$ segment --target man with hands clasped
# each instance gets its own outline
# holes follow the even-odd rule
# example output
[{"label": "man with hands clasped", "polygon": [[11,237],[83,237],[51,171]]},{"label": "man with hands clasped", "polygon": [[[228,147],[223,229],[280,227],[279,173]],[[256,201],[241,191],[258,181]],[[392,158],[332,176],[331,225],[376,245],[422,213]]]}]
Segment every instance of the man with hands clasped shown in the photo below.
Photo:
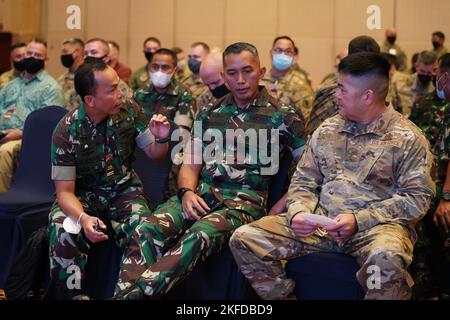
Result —
[{"label": "man with hands clasped", "polygon": [[[287,213],[266,217],[237,229],[230,240],[230,247],[239,267],[257,293],[264,299],[292,299],[295,282],[287,277],[280,260],[288,260],[315,252],[326,251],[345,253],[354,256],[361,267],[356,275],[359,282],[366,292],[365,299],[410,299],[413,282],[407,270],[411,262],[416,235],[414,226],[426,213],[436,190],[430,175],[432,160],[428,142],[419,129],[385,102],[389,83],[389,62],[378,53],[363,52],[350,55],[339,64],[338,87],[335,96],[339,106],[339,114],[326,120],[313,134],[297,166],[297,170],[292,178],[287,199]],[[367,285],[374,268],[379,271],[379,286]],[[318,219],[326,220],[324,226]]]}]

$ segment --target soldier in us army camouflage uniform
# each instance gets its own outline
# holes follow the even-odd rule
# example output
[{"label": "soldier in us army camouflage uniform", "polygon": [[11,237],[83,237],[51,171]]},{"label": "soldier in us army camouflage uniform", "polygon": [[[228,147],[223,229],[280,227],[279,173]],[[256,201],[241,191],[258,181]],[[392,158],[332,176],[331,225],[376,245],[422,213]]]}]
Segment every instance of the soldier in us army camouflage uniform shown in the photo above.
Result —
[{"label": "soldier in us army camouflage uniform", "polygon": [[[309,136],[317,129],[324,120],[337,114],[338,112],[338,106],[334,96],[337,89],[337,82],[336,78],[332,78],[329,82],[323,83],[316,92],[312,108],[309,119],[307,119],[306,132]],[[366,36],[358,36],[350,41],[348,48],[348,53],[349,55],[360,52],[380,52],[380,48],[377,42],[373,38]]]},{"label": "soldier in us army camouflage uniform", "polygon": [[63,73],[57,80],[58,84],[62,87],[66,100],[66,109],[70,110],[78,108],[81,101],[75,90],[74,82],[75,72],[78,67],[84,62],[84,42],[80,39],[76,38],[72,38],[64,41],[62,45],[61,54],[61,62],[64,67],[68,69],[67,72]]},{"label": "soldier in us army camouflage uniform", "polygon": [[147,61],[147,64],[133,72],[129,81],[129,85],[132,90],[137,90],[143,88],[147,86],[150,79],[150,64],[153,55],[157,50],[161,48],[161,43],[159,39],[154,37],[148,37],[143,44],[143,49],[145,57]]},{"label": "soldier in us army camouflage uniform", "polygon": [[206,58],[210,51],[209,46],[205,43],[201,42],[197,42],[192,44],[188,54],[188,67],[192,73],[185,78],[180,81],[182,84],[188,88],[192,94],[193,98],[196,100],[204,93],[208,91],[207,87],[202,81],[200,77],[200,68],[202,63]]},{"label": "soldier in us army camouflage uniform", "polygon": [[[230,247],[241,270],[261,297],[265,299],[280,299],[293,298],[294,281],[286,276],[280,260],[290,259],[320,251],[330,251],[350,254],[356,258],[361,268],[357,273],[358,281],[366,291],[365,299],[410,299],[413,282],[406,269],[412,260],[412,253],[415,236],[414,225],[426,212],[434,195],[434,184],[430,175],[432,159],[428,143],[420,131],[390,106],[386,107],[385,100],[388,88],[389,64],[380,54],[366,52],[350,55],[340,63],[336,98],[339,104],[339,114],[327,120],[314,132],[300,161],[290,186],[288,200],[288,212],[265,218],[237,229],[230,240]],[[329,234],[317,233],[319,225],[305,220],[304,212],[329,217],[337,223],[334,227],[325,226],[321,229]],[[368,279],[373,273],[367,269],[371,266],[377,266],[380,271],[380,288],[368,286]],[[362,104],[363,95],[368,99]]]},{"label": "soldier in us army camouflage uniform", "polygon": [[216,145],[220,159],[203,159],[202,153],[214,149],[214,143],[203,136],[205,131],[225,138],[225,130],[230,129],[234,134],[236,129],[259,129],[259,139],[266,137],[270,141],[263,141],[260,149],[268,150],[278,145],[274,136],[267,137],[267,130],[275,129],[280,135],[280,147],[292,150],[295,159],[299,158],[304,142],[303,137],[303,123],[292,108],[280,105],[263,87],[258,87],[258,83],[263,74],[255,46],[244,43],[237,43],[228,47],[224,53],[225,80],[232,93],[228,95],[218,104],[201,113],[198,118],[200,129],[194,128],[193,148],[187,154],[180,173],[178,197],[174,197],[160,207],[137,228],[124,259],[124,266],[120,275],[122,291],[116,294],[115,299],[141,299],[146,296],[158,296],[164,294],[191,271],[198,262],[219,251],[226,245],[231,234],[237,227],[260,218],[266,214],[265,207],[270,173],[265,171],[271,164],[264,165],[260,160],[235,162],[236,150],[240,150],[240,143],[248,156],[250,149],[258,148],[257,143],[241,142],[236,145],[234,141],[224,150],[222,145]]},{"label": "soldier in us army camouflage uniform", "polygon": [[[134,98],[143,108],[149,118],[156,113],[161,113],[176,124],[181,129],[187,130],[189,132],[192,127],[196,110],[196,104],[188,88],[180,84],[174,77],[176,70],[177,62],[177,58],[174,52],[164,48],[156,51],[153,55],[150,64],[150,81],[144,89],[140,89],[135,93]],[[177,180],[180,164],[178,163],[173,163],[169,175],[164,198],[168,199],[177,193]]]},{"label": "soldier in us army camouflage uniform", "polygon": [[269,93],[278,99],[282,103],[294,107],[298,113],[307,119],[311,110],[314,94],[310,86],[298,72],[293,70],[295,52],[295,45],[292,39],[287,36],[281,36],[274,39],[270,54],[272,65],[270,72],[265,75],[261,82],[262,85],[265,85]]},{"label": "soldier in us army camouflage uniform", "polygon": [[[84,103],[63,118],[54,131],[52,149],[52,178],[55,182],[57,198],[49,215],[50,261],[51,276],[64,298],[72,297],[80,293],[80,288],[71,290],[67,284],[68,277],[78,268],[83,278],[91,244],[106,240],[111,233],[122,250],[125,248],[131,234],[142,218],[150,214],[140,181],[132,169],[133,154],[136,145],[150,157],[159,159],[167,155],[168,143],[160,140],[169,137],[170,124],[164,115],[155,115],[149,123],[142,109],[134,102],[123,102],[124,94],[119,88],[119,78],[116,72],[102,61],[98,60],[84,63],[77,71],[75,77],[75,86]],[[73,234],[62,225],[67,217],[71,218],[74,224],[81,226],[83,232]],[[112,227],[112,233],[106,231],[107,224]]]}]

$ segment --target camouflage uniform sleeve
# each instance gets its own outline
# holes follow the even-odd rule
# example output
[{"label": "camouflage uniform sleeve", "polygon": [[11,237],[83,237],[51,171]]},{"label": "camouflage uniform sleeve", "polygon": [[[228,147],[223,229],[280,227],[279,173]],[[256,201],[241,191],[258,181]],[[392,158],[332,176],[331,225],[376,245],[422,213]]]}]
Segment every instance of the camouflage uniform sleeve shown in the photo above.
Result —
[{"label": "camouflage uniform sleeve", "polygon": [[59,123],[55,129],[52,136],[51,154],[52,172],[52,180],[61,181],[76,181],[76,169],[75,146],[71,141],[73,141],[69,130],[68,117],[64,117]]},{"label": "camouflage uniform sleeve", "polygon": [[289,107],[283,106],[281,110],[281,121],[275,120],[275,122],[279,122],[280,125],[276,128],[280,130],[280,141],[281,145],[287,147],[292,153],[293,158],[296,163],[300,159],[305,143],[305,124],[303,118],[302,120],[295,110]]},{"label": "camouflage uniform sleeve", "polygon": [[323,176],[320,169],[316,152],[317,139],[320,129],[314,132],[306,147],[300,160],[297,165],[297,169],[292,178],[288,193],[287,204],[288,211],[287,216],[290,221],[295,214],[302,211],[306,212],[313,213],[319,201],[319,189],[323,180]]},{"label": "camouflage uniform sleeve", "polygon": [[147,118],[144,111],[140,105],[133,99],[129,100],[130,107],[129,111],[133,113],[133,118],[136,130],[136,136],[135,140],[137,145],[140,149],[145,149],[147,146],[155,141],[155,137],[151,132],[148,126]]},{"label": "camouflage uniform sleeve", "polygon": [[191,133],[191,137],[186,145],[184,150],[184,154],[183,163],[190,164],[203,164],[203,133],[205,129],[204,127],[205,123],[209,116],[206,112],[200,112],[196,118],[194,123],[194,127]]},{"label": "camouflage uniform sleeve", "polygon": [[403,157],[395,171],[397,191],[392,197],[379,202],[374,202],[367,208],[355,213],[355,215],[359,231],[363,231],[371,228],[381,223],[396,223],[406,225],[410,225],[415,223],[425,215],[435,194],[435,185],[431,177],[431,171],[433,158],[429,148],[429,144],[423,136],[416,136],[405,143],[405,147],[398,153],[400,157]]},{"label": "camouflage uniform sleeve", "polygon": [[196,103],[194,98],[193,100],[192,94],[187,90],[182,92],[182,95],[177,106],[177,110],[175,114],[174,121],[177,125],[184,127],[187,129],[191,129],[193,124],[194,119],[194,115],[196,112]]}]

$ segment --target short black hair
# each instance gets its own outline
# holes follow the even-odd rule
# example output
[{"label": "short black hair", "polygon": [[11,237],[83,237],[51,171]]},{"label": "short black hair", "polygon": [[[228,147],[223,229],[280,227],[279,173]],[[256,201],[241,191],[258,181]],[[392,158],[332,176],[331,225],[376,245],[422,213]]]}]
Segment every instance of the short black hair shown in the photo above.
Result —
[{"label": "short black hair", "polygon": [[349,55],[341,61],[338,67],[338,72],[356,77],[359,77],[369,75],[379,76],[388,80],[389,76],[390,65],[387,59],[382,55],[378,53],[366,52],[354,53],[356,54]]},{"label": "short black hair", "polygon": [[160,48],[161,46],[161,41],[157,38],[152,36],[147,38],[144,41],[143,45],[145,46],[146,43],[150,41],[157,43],[159,46]]},{"label": "short black hair", "polygon": [[376,41],[372,37],[363,35],[364,36],[359,36],[354,38],[349,42],[348,49],[348,55],[349,55],[361,52],[369,52],[380,53],[380,47]]},{"label": "short black hair", "polygon": [[28,46],[26,44],[22,42],[19,42],[14,44],[11,47],[11,52],[15,50],[16,49]]},{"label": "short black hair", "polygon": [[222,55],[223,63],[224,67],[226,65],[225,60],[226,56],[230,54],[239,54],[244,51],[247,51],[251,53],[255,58],[259,59],[259,56],[257,48],[253,45],[249,43],[242,42],[238,42],[230,45],[225,49]]},{"label": "short black hair", "polygon": [[274,47],[276,42],[280,40],[287,40],[291,42],[294,48],[294,50],[297,50],[297,48],[294,41],[289,36],[285,35],[281,36],[279,36],[275,38],[272,44],[272,48]]},{"label": "short black hair", "polygon": [[160,48],[153,54],[152,59],[153,60],[156,55],[167,55],[171,57],[173,61],[174,65],[174,67],[176,67],[178,62],[177,57],[174,51],[171,50],[166,48]]},{"label": "short black hair", "polygon": [[449,72],[450,74],[450,53],[449,53],[442,55],[439,60],[439,65],[441,72]]},{"label": "short black hair", "polygon": [[432,36],[436,36],[443,40],[445,40],[445,34],[443,32],[439,31],[436,31],[432,33]]},{"label": "short black hair", "polygon": [[398,61],[396,56],[392,54],[384,52],[380,54],[388,61],[391,66],[394,65],[395,65],[398,70]]},{"label": "short black hair", "polygon": [[95,71],[104,71],[109,67],[103,60],[99,59],[93,59],[83,63],[76,71],[74,80],[75,88],[76,92],[80,95],[81,99],[84,101],[85,96],[95,94],[97,88],[97,84],[95,80]]}]

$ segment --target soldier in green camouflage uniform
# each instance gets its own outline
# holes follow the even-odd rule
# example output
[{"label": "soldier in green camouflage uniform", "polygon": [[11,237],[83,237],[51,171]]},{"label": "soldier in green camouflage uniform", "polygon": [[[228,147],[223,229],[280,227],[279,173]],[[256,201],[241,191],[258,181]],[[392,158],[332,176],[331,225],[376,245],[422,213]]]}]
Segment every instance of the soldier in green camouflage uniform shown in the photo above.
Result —
[{"label": "soldier in green camouflage uniform", "polygon": [[[320,125],[324,120],[337,114],[338,112],[338,106],[334,96],[338,87],[336,78],[333,78],[327,82],[324,82],[316,91],[312,109],[306,125],[306,134],[311,135]],[[348,48],[348,53],[349,55],[360,52],[380,52],[380,48],[376,41],[372,38],[367,36],[358,36],[350,41]]]},{"label": "soldier in green camouflage uniform", "polygon": [[[417,287],[416,294],[419,298],[423,297],[428,298],[437,294],[440,290],[442,293],[442,298],[448,299],[450,292],[450,276],[448,270],[450,270],[450,212],[449,208],[450,198],[450,179],[448,179],[450,140],[450,129],[448,124],[450,119],[450,111],[448,107],[450,100],[450,54],[446,54],[441,57],[438,65],[436,87],[437,87],[436,96],[433,102],[429,101],[427,105],[432,104],[432,109],[436,114],[435,122],[441,124],[438,138],[434,150],[437,166],[436,178],[437,194],[434,204],[423,223],[418,231],[420,237],[416,248],[419,255],[415,262],[413,270],[418,280],[420,286]],[[428,113],[423,116],[432,118]]]},{"label": "soldier in green camouflage uniform", "polygon": [[[196,104],[188,88],[180,84],[174,77],[176,71],[177,59],[176,55],[171,50],[165,49],[159,49],[153,55],[150,65],[151,75],[151,80],[144,89],[140,89],[135,93],[134,98],[143,108],[149,118],[156,113],[162,114],[175,123],[180,129],[191,130],[194,119],[194,115],[196,112]],[[165,191],[165,198],[168,199],[177,193],[177,180],[180,164],[173,163],[168,178],[167,187]],[[160,79],[154,78],[161,76],[166,78],[162,84],[157,83]],[[156,74],[162,72],[167,75],[160,74]],[[159,71],[161,69],[165,71]]]},{"label": "soldier in green camouflage uniform", "polygon": [[[178,197],[174,197],[160,207],[137,228],[124,259],[119,285],[123,290],[116,295],[115,299],[142,299],[146,296],[157,296],[165,293],[190,272],[198,262],[219,251],[226,245],[231,234],[237,227],[260,218],[266,214],[266,203],[268,186],[272,172],[269,167],[275,163],[263,164],[257,156],[249,163],[247,155],[258,148],[257,143],[243,141],[236,143],[234,139],[224,150],[221,144],[215,146],[203,135],[210,133],[224,138],[227,129],[236,134],[236,130],[259,129],[259,140],[264,136],[269,139],[261,142],[260,150],[271,150],[271,155],[278,156],[278,151],[272,151],[278,144],[275,138],[277,132],[280,136],[280,149],[289,149],[293,153],[295,160],[299,158],[304,142],[303,137],[303,124],[293,108],[280,105],[267,91],[264,87],[258,87],[258,83],[263,74],[260,66],[256,48],[250,44],[238,43],[230,46],[224,52],[225,80],[232,93],[224,97],[220,103],[205,110],[198,115],[198,122],[194,126],[192,144],[186,153],[179,180],[180,189]],[[216,155],[212,155],[213,159],[203,159],[202,153],[216,149]],[[238,160],[243,155],[246,161],[236,163],[236,152]],[[243,87],[249,88],[245,90],[239,90]]]},{"label": "soldier in green camouflage uniform", "polygon": [[[230,241],[230,247],[240,269],[260,296],[265,299],[292,298],[295,282],[287,277],[281,263],[282,259],[290,259],[320,251],[330,251],[350,254],[356,258],[361,268],[357,273],[358,281],[366,291],[366,299],[408,299],[411,294],[412,279],[406,270],[412,259],[413,244],[415,239],[414,225],[426,212],[434,195],[434,184],[430,175],[432,159],[428,143],[420,131],[390,106],[385,107],[385,97],[387,93],[389,65],[379,54],[371,53],[350,54],[340,63],[338,79],[339,88],[336,94],[340,114],[325,121],[313,134],[299,163],[289,189],[288,212],[275,216],[267,217],[236,230]],[[333,218],[337,225],[322,227],[329,234],[316,233],[321,224],[308,222],[304,217],[304,212]],[[375,265],[379,271],[379,286],[372,286],[369,277],[374,274],[371,270]],[[371,94],[371,103],[365,104],[360,102],[364,94]]]},{"label": "soldier in green camouflage uniform", "polygon": [[[150,214],[140,181],[132,169],[133,154],[136,144],[150,157],[160,158],[166,155],[169,143],[157,140],[168,137],[170,125],[163,115],[155,115],[149,123],[142,109],[135,102],[124,102],[124,96],[118,85],[119,78],[116,72],[102,61],[98,60],[83,64],[76,72],[75,82],[78,92],[85,102],[62,119],[54,131],[52,147],[52,178],[55,182],[57,198],[49,214],[50,262],[51,276],[65,299],[80,293],[81,287],[70,288],[66,282],[78,267],[80,277],[83,277],[91,245],[108,239],[106,223],[110,224],[116,241],[120,248],[124,249],[134,229],[142,218]],[[70,219],[83,229],[82,233],[70,232],[63,224],[66,219]],[[95,79],[90,83],[91,75]],[[105,229],[100,232],[97,228]]]},{"label": "soldier in green camouflage uniform", "polygon": [[134,71],[130,78],[129,83],[130,88],[134,91],[143,88],[147,86],[150,79],[150,64],[153,55],[157,50],[161,48],[161,43],[159,39],[154,37],[148,37],[143,44],[143,49],[146,60],[148,61],[147,64],[138,69]]}]

